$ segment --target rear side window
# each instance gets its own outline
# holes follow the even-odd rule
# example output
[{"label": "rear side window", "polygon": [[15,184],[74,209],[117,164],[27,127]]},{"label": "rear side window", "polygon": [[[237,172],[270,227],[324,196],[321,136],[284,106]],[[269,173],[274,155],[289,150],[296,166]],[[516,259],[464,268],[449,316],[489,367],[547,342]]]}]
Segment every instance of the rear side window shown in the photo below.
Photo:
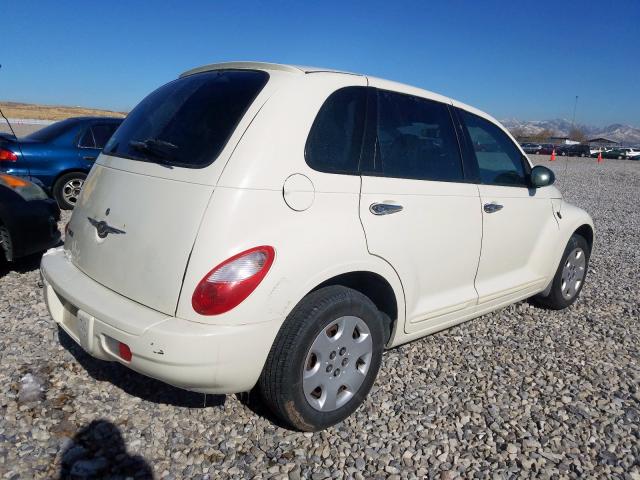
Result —
[{"label": "rear side window", "polygon": [[87,127],[82,135],[79,140],[78,145],[81,148],[95,148],[95,141],[93,133],[91,127]]},{"label": "rear side window", "polygon": [[485,184],[511,186],[527,186],[527,177],[521,152],[506,134],[496,125],[480,117],[463,110],[459,110],[467,129],[477,161],[481,183]]},{"label": "rear side window", "polygon": [[96,148],[102,149],[118,127],[118,124],[112,123],[106,124],[96,124],[91,127],[93,132],[95,143]]},{"label": "rear side window", "polygon": [[305,151],[305,158],[308,165],[315,170],[331,173],[358,174],[358,166],[361,150],[365,119],[366,95],[366,87],[345,87],[331,94],[321,107],[315,119],[306,142]]},{"label": "rear side window", "polygon": [[196,74],[178,79],[154,91],[132,110],[105,147],[105,153],[132,159],[193,168],[203,167],[212,163],[220,153],[248,108],[268,81],[268,74],[262,71],[240,70],[221,70]]},{"label": "rear side window", "polygon": [[464,177],[462,163],[457,139],[449,111],[446,105],[414,96],[385,91],[378,91],[378,99],[377,140],[375,166],[376,171],[384,176],[437,181],[462,181]]}]

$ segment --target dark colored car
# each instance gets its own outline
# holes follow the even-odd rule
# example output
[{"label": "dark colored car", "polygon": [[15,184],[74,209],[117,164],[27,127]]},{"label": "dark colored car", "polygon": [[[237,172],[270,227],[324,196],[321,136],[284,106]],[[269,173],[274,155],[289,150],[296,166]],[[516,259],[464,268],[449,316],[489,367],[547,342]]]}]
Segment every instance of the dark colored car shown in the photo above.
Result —
[{"label": "dark colored car", "polygon": [[557,148],[552,144],[546,144],[528,143],[524,143],[521,145],[525,153],[532,154],[551,154],[554,148]]},{"label": "dark colored car", "polygon": [[118,118],[92,117],[78,117],[57,122],[22,138],[17,138],[7,135],[0,136],[0,172],[27,178],[40,186],[59,203],[60,208],[71,209],[75,204],[85,179],[99,153],[122,121]]},{"label": "dark colored car", "polygon": [[574,144],[570,145],[564,145],[558,146],[556,150],[556,154],[566,156],[582,157],[586,157],[590,156],[591,152],[589,145],[583,144]]},{"label": "dark colored car", "polygon": [[[625,159],[626,157],[626,151],[622,149],[612,149],[608,150],[604,150],[601,152],[602,156],[602,158],[609,159]],[[595,153],[592,157],[597,157],[599,153]]]},{"label": "dark colored car", "polygon": [[542,148],[542,145],[535,143],[523,143],[521,145],[525,153],[532,154],[538,154]]},{"label": "dark colored car", "polygon": [[25,179],[4,174],[0,174],[0,260],[13,261],[21,257],[40,252],[57,244],[61,237],[57,224],[60,217],[60,211],[55,201],[49,198],[41,188]]},{"label": "dark colored car", "polygon": [[541,144],[540,150],[536,153],[540,154],[545,155],[550,155],[557,148],[555,145],[551,144]]}]

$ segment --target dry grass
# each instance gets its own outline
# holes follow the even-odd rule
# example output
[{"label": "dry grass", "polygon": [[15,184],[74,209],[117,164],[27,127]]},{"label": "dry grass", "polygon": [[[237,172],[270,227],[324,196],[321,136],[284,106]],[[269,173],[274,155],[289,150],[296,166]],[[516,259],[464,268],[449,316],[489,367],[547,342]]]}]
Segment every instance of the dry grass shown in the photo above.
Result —
[{"label": "dry grass", "polygon": [[0,102],[0,107],[5,115],[9,118],[40,119],[43,120],[62,120],[70,117],[87,116],[103,116],[124,117],[127,112],[119,112],[81,107],[31,104],[14,102]]}]

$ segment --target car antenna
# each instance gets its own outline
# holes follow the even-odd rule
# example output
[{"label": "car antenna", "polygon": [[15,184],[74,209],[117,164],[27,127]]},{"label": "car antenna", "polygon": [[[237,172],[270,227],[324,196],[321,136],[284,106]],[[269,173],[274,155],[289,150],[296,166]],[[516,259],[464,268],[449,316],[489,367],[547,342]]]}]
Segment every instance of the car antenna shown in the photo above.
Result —
[{"label": "car antenna", "polygon": [[[8,125],[11,132],[16,139],[17,137],[13,128],[7,117],[6,117],[2,111],[1,107],[0,110],[0,114],[4,119]],[[0,63],[0,68],[1,70],[2,66]]]},{"label": "car antenna", "polygon": [[[12,134],[16,140],[16,144],[17,146],[20,151],[21,156],[24,160],[24,156],[22,152],[21,145],[15,132],[9,120],[5,115],[1,108],[0,109],[0,114],[4,119],[8,125],[10,130]],[[0,63],[0,71],[2,67]]]}]

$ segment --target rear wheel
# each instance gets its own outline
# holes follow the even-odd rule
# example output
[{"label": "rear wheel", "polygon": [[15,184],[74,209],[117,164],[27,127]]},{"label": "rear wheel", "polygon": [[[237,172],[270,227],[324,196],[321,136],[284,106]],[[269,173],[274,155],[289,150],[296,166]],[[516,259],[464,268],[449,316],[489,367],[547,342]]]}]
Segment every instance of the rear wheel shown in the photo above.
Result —
[{"label": "rear wheel", "polygon": [[0,224],[0,261],[4,260],[9,261],[13,260],[13,250],[11,238],[10,234],[8,230],[4,225]]},{"label": "rear wheel", "polygon": [[87,175],[82,172],[71,172],[61,176],[54,185],[53,190],[53,195],[58,204],[61,209],[68,210],[73,209],[76,204]]},{"label": "rear wheel", "polygon": [[272,411],[291,427],[305,431],[321,430],[344,420],[360,406],[374,383],[381,361],[385,338],[384,318],[370,299],[355,290],[340,286],[329,286],[311,293],[300,302],[285,321],[272,347],[259,381],[259,387],[264,401]]},{"label": "rear wheel", "polygon": [[556,310],[564,309],[574,303],[578,297],[583,287],[587,272],[590,255],[590,248],[588,243],[585,238],[575,233],[570,239],[566,247],[552,283],[551,289],[546,296],[537,296],[532,300],[542,306]]}]

